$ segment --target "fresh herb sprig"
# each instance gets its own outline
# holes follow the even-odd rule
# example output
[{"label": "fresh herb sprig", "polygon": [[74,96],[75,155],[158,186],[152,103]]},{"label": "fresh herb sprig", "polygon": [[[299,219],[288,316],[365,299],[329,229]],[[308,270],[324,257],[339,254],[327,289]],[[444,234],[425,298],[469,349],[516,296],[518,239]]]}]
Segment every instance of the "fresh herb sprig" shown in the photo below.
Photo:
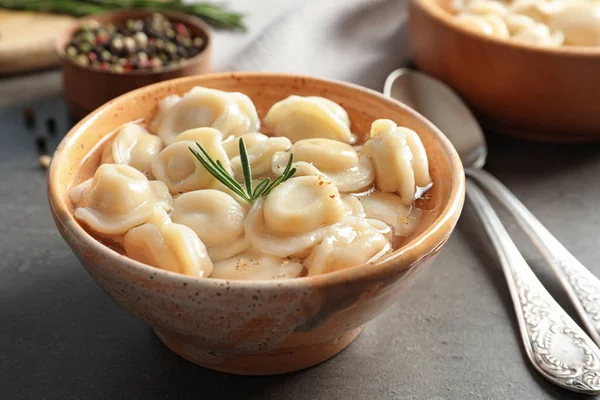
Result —
[{"label": "fresh herb sprig", "polygon": [[204,3],[185,3],[181,0],[165,0],[161,1],[153,0],[0,0],[0,8],[20,10],[66,14],[74,16],[83,16],[97,14],[122,8],[136,9],[140,8],[158,12],[165,11],[176,11],[198,17],[216,27],[242,30],[246,30],[243,15],[229,10],[222,4]]},{"label": "fresh herb sprig", "polygon": [[262,196],[267,196],[275,187],[289,179],[296,173],[296,167],[292,168],[293,158],[293,154],[291,153],[287,164],[282,174],[272,181],[268,178],[264,179],[254,188],[252,188],[252,173],[247,151],[244,141],[241,137],[239,140],[239,149],[240,159],[244,180],[244,187],[226,170],[220,160],[214,160],[201,144],[195,142],[200,151],[200,153],[191,147],[189,149],[199,162],[203,165],[205,169],[224,185],[230,189],[246,201],[251,204],[257,199]]}]

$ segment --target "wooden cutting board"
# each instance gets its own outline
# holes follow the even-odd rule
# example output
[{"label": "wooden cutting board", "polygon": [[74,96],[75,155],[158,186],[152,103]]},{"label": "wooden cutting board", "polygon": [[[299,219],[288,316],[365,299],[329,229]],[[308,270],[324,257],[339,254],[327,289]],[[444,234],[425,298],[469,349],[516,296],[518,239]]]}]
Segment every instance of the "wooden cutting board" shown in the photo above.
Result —
[{"label": "wooden cutting board", "polygon": [[54,49],[55,40],[71,25],[74,19],[68,16],[40,13],[0,10],[0,74],[28,71],[41,68],[50,67],[58,64],[58,59]]}]

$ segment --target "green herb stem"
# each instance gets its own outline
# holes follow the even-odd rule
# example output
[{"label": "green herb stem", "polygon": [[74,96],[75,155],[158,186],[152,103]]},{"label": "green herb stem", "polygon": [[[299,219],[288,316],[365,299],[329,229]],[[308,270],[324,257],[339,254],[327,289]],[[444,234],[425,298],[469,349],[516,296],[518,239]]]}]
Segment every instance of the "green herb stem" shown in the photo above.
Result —
[{"label": "green herb stem", "polygon": [[297,168],[292,168],[293,158],[293,154],[291,154],[283,173],[271,182],[269,178],[263,179],[253,190],[252,185],[252,175],[251,168],[247,151],[244,141],[240,137],[239,146],[240,160],[244,177],[245,188],[226,170],[220,160],[215,161],[202,145],[195,142],[201,153],[190,147],[190,151],[206,170],[225,186],[251,204],[257,199],[262,196],[267,196],[276,186],[289,179],[295,174]]},{"label": "green herb stem", "polygon": [[29,11],[46,12],[64,14],[75,16],[84,16],[102,13],[122,8],[138,9],[140,8],[158,12],[165,11],[175,11],[198,17],[216,27],[242,30],[246,30],[243,15],[229,10],[224,6],[219,4],[205,3],[187,4],[179,0],[158,1],[154,0],[0,0],[0,8]]}]

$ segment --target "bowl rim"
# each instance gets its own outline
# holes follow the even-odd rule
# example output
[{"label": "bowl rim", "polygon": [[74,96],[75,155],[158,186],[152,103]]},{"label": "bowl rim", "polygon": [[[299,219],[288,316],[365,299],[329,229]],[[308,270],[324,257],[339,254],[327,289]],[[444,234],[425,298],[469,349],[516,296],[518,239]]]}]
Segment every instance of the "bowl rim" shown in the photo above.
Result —
[{"label": "bowl rim", "polygon": [[[446,242],[453,230],[461,212],[465,196],[465,177],[462,163],[456,150],[444,134],[427,119],[400,102],[379,92],[354,84],[337,80],[292,74],[264,72],[222,72],[172,79],[156,83],[131,91],[112,100],[92,112],[73,127],[61,141],[53,156],[48,175],[48,194],[51,211],[57,225],[60,224],[81,242],[93,253],[99,253],[122,268],[126,268],[135,273],[161,278],[176,285],[186,285],[190,284],[211,286],[227,284],[233,288],[271,289],[283,286],[310,288],[347,283],[367,277],[395,272],[396,261],[403,258],[410,260],[402,271],[408,271],[422,259],[435,252]],[[404,109],[410,116],[424,124],[434,136],[450,163],[452,180],[450,194],[447,203],[435,221],[408,243],[384,257],[375,261],[328,273],[311,276],[270,280],[238,280],[194,277],[153,267],[130,258],[108,247],[85,230],[75,219],[65,193],[68,189],[59,185],[59,168],[74,140],[84,135],[97,116],[111,108],[113,104],[122,102],[126,97],[139,97],[154,92],[158,87],[170,85],[174,82],[184,83],[201,80],[197,84],[214,79],[226,78],[239,79],[256,77],[271,78],[298,79],[331,84],[362,92],[381,98],[397,107]]]},{"label": "bowl rim", "polygon": [[[169,11],[153,11],[146,9],[128,9],[126,8],[87,16],[76,19],[70,28],[63,32],[55,42],[55,52],[61,61],[79,69],[105,75],[112,76],[116,75],[121,77],[130,76],[134,77],[145,76],[159,75],[163,73],[170,73],[182,69],[191,64],[196,63],[203,57],[209,57],[212,52],[213,40],[212,30],[209,25],[197,17],[179,12]],[[94,20],[103,20],[103,23],[116,20],[127,19],[127,17],[139,17],[152,15],[156,13],[164,15],[167,19],[179,21],[188,26],[192,26],[203,32],[206,39],[205,47],[197,54],[178,65],[165,67],[158,70],[148,69],[133,70],[123,73],[80,66],[72,61],[66,54],[66,47],[76,31],[86,22]]]},{"label": "bowl rim", "polygon": [[457,22],[455,16],[446,10],[439,4],[441,0],[409,0],[419,7],[427,14],[440,23],[450,29],[459,31],[466,36],[469,36],[474,39],[509,48],[519,49],[525,51],[533,52],[550,56],[563,56],[583,58],[600,59],[600,46],[596,47],[592,46],[566,46],[550,47],[524,43],[490,36],[472,30]]}]

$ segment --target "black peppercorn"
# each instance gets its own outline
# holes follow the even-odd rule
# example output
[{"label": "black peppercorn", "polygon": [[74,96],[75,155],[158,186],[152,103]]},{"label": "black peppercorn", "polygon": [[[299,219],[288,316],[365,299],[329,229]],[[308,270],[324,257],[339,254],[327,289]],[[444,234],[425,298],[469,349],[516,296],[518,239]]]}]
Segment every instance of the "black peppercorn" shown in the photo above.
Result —
[{"label": "black peppercorn", "polygon": [[32,108],[25,108],[23,111],[23,115],[25,123],[25,125],[29,128],[34,128],[36,124],[35,116],[34,112]]},{"label": "black peppercorn", "polygon": [[37,149],[39,154],[47,154],[47,142],[45,137],[43,136],[37,136],[35,140],[36,147]]},{"label": "black peppercorn", "polygon": [[56,134],[56,120],[53,118],[49,118],[47,119],[46,120],[46,129],[47,131],[50,136],[55,136]]}]

